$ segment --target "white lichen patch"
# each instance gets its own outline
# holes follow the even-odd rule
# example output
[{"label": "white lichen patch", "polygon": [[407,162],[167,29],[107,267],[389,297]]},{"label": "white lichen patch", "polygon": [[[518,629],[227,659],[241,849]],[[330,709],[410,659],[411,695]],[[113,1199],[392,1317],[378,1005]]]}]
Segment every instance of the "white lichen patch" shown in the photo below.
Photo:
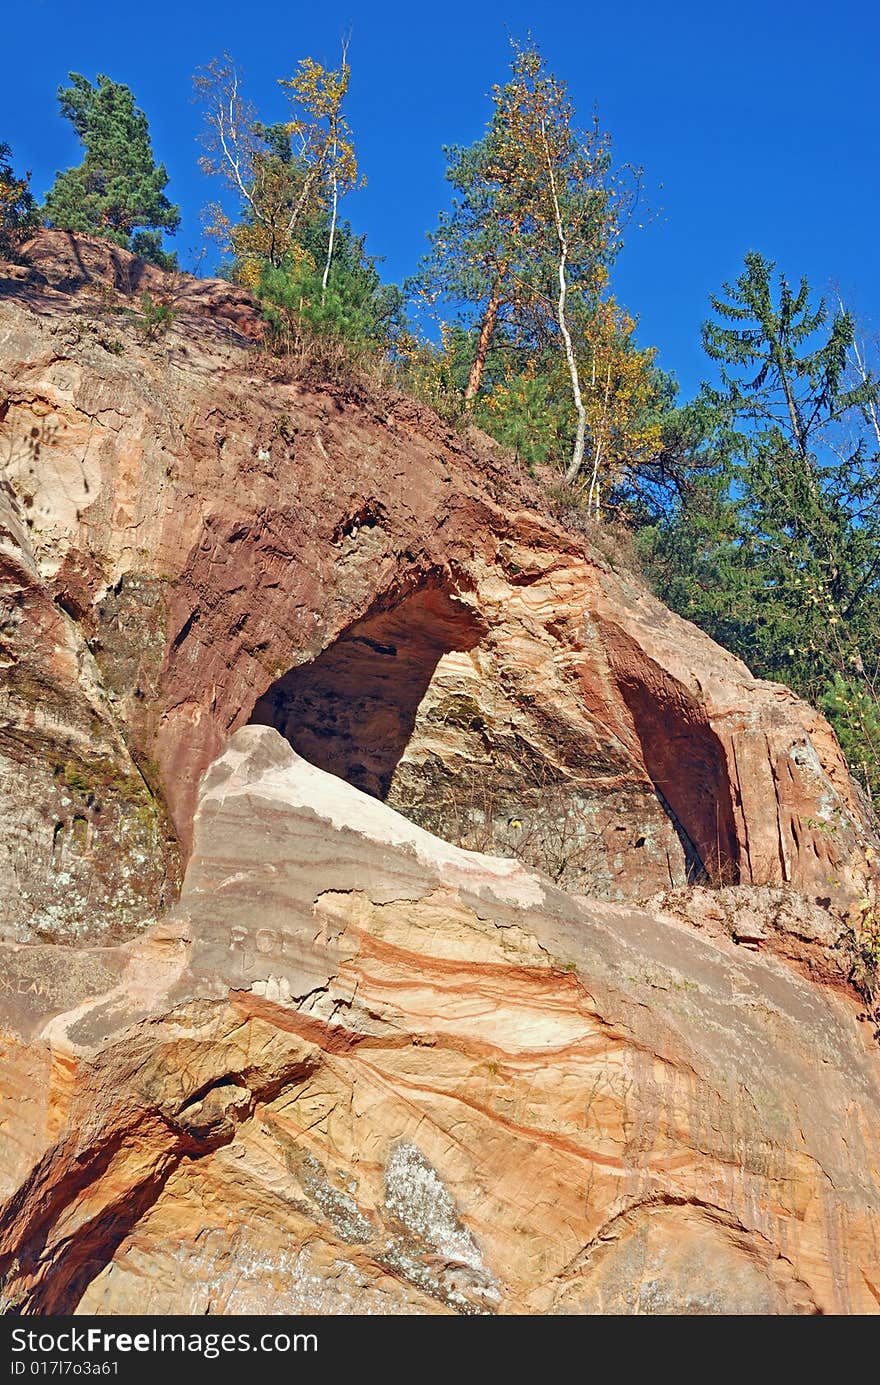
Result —
[{"label": "white lichen patch", "polygon": [[402,1141],[391,1152],[385,1173],[385,1201],[388,1208],[407,1229],[425,1240],[434,1250],[448,1258],[476,1268],[481,1267],[481,1257],[471,1235],[461,1224],[452,1198],[434,1169],[416,1146]]},{"label": "white lichen patch", "polygon": [[352,1196],[347,1192],[334,1186],[329,1180],[326,1170],[314,1156],[308,1154],[303,1159],[302,1174],[304,1186],[340,1237],[347,1242],[356,1244],[369,1242],[375,1234],[375,1228],[371,1220],[365,1216]]}]

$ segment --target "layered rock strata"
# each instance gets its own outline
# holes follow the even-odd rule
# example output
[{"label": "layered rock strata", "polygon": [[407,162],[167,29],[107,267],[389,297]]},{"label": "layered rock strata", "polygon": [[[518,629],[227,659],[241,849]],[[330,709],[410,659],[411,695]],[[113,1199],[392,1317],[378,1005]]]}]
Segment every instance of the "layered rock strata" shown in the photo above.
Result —
[{"label": "layered rock strata", "polygon": [[180,908],[160,929],[117,949],[79,950],[76,974],[60,979],[61,948],[6,948],[19,985],[4,1007],[7,1042],[0,1234],[6,1301],[16,1312],[621,1313],[876,1313],[880,1299],[880,1088],[876,1047],[843,988],[807,980],[795,966],[654,912],[571,897],[517,863],[464,852],[432,837],[380,802],[300,759],[272,728],[241,729],[204,781]]},{"label": "layered rock strata", "polygon": [[44,231],[0,275],[0,1289],[10,1313],[874,1313],[880,1303],[880,1068],[868,1003],[871,957],[842,914],[867,925],[874,896],[872,827],[826,721],[781,686],[764,682],[651,597],[600,528],[584,536],[551,520],[536,489],[487,438],[450,429],[414,401],[352,381],[328,385],[262,351],[260,314],[246,293],[222,283],[166,275],[99,241]]}]

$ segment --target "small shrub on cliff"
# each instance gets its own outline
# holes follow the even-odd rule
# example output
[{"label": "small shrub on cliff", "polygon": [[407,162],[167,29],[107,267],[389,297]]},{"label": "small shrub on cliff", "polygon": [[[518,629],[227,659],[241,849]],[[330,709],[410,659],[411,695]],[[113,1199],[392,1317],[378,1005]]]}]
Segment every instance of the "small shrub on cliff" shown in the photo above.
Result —
[{"label": "small shrub on cliff", "polygon": [[868,895],[855,905],[850,914],[848,925],[838,942],[847,963],[849,979],[865,1004],[865,1017],[873,1022],[875,1037],[880,1040],[880,911],[878,907],[876,883]]},{"label": "small shrub on cliff", "polygon": [[177,314],[172,305],[154,300],[151,294],[144,292],[141,297],[141,308],[140,329],[145,339],[153,341],[164,335],[175,319]]},{"label": "small shrub on cliff", "polygon": [[465,412],[463,390],[457,369],[458,359],[451,333],[444,331],[439,346],[425,340],[414,332],[403,332],[397,341],[395,355],[397,382],[405,393],[434,410],[447,423],[457,426],[464,420]]},{"label": "small shrub on cliff", "polygon": [[327,233],[327,217],[323,212],[303,229],[297,253],[288,255],[280,265],[263,264],[256,287],[276,350],[335,368],[334,377],[344,364],[367,367],[387,358],[394,349],[403,327],[403,294],[394,286],[382,284],[373,258],[366,252],[363,237],[358,237],[347,222],[336,226],[334,260],[326,281],[317,261]]}]

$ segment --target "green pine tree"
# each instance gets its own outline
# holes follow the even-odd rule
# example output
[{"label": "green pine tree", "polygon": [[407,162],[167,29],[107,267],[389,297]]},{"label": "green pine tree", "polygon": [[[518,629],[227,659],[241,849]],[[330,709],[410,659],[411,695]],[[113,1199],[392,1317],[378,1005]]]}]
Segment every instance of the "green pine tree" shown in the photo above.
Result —
[{"label": "green pine tree", "polygon": [[18,245],[36,230],[39,224],[39,216],[35,200],[30,190],[28,174],[21,178],[16,175],[12,166],[10,145],[0,141],[0,257],[13,255]]},{"label": "green pine tree", "polygon": [[299,231],[295,255],[287,255],[279,266],[265,263],[256,289],[268,318],[284,336],[288,328],[307,335],[331,337],[353,350],[392,350],[403,325],[404,303],[400,288],[382,283],[373,257],[366,252],[364,236],[358,236],[347,221],[338,222],[334,231],[335,246],[332,264],[325,285],[323,272],[330,215],[325,209],[303,224]]},{"label": "green pine tree", "polygon": [[177,260],[161,249],[161,232],[176,232],[180,219],[179,209],[164,194],[169,179],[164,165],[155,163],[146,116],[135,106],[133,92],[127,87],[99,74],[96,86],[80,74],[70,73],[72,86],[59,88],[58,97],[63,115],[70,120],[86,152],[81,165],[59,174],[46,199],[45,215],[52,226],[67,230],[88,233],[104,238],[169,269]]},{"label": "green pine tree", "polygon": [[880,460],[871,423],[880,388],[869,372],[853,370],[855,329],[851,316],[842,309],[830,317],[824,300],[815,300],[805,279],[795,291],[764,257],[751,252],[741,276],[711,303],[717,316],[703,326],[704,349],[718,367],[718,383],[704,386],[699,403],[691,408],[693,469],[665,514],[645,526],[639,539],[650,575],[663,599],[744,659],[757,674],[784,682],[827,712],[858,775],[874,795],[880,792]]}]

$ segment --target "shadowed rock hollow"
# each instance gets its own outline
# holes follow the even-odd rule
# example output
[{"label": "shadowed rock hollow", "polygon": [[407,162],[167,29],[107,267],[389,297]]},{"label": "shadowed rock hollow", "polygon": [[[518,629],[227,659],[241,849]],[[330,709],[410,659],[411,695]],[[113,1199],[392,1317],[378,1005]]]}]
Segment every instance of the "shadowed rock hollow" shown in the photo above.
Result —
[{"label": "shadowed rock hollow", "polygon": [[[870,888],[870,830],[828,723],[784,688],[759,680],[577,535],[548,520],[530,483],[480,434],[458,435],[411,400],[297,380],[255,348],[260,321],[248,296],[224,284],[167,276],[100,242],[45,231],[0,278],[0,583],[0,896],[3,912],[0,1269],[7,1305],[24,1312],[804,1312],[876,1311],[878,1298],[877,1057],[827,903],[846,908]],[[178,310],[165,339],[147,342],[132,315],[143,287]]]},{"label": "shadowed rock hollow", "polygon": [[277,680],[255,705],[251,722],[275,727],[305,759],[381,799],[387,798],[398,765],[412,737],[421,703],[443,656],[455,650],[467,653],[478,644],[482,631],[473,609],[447,592],[437,579],[430,579],[387,610],[379,611],[354,624],[310,663],[302,664]]}]

